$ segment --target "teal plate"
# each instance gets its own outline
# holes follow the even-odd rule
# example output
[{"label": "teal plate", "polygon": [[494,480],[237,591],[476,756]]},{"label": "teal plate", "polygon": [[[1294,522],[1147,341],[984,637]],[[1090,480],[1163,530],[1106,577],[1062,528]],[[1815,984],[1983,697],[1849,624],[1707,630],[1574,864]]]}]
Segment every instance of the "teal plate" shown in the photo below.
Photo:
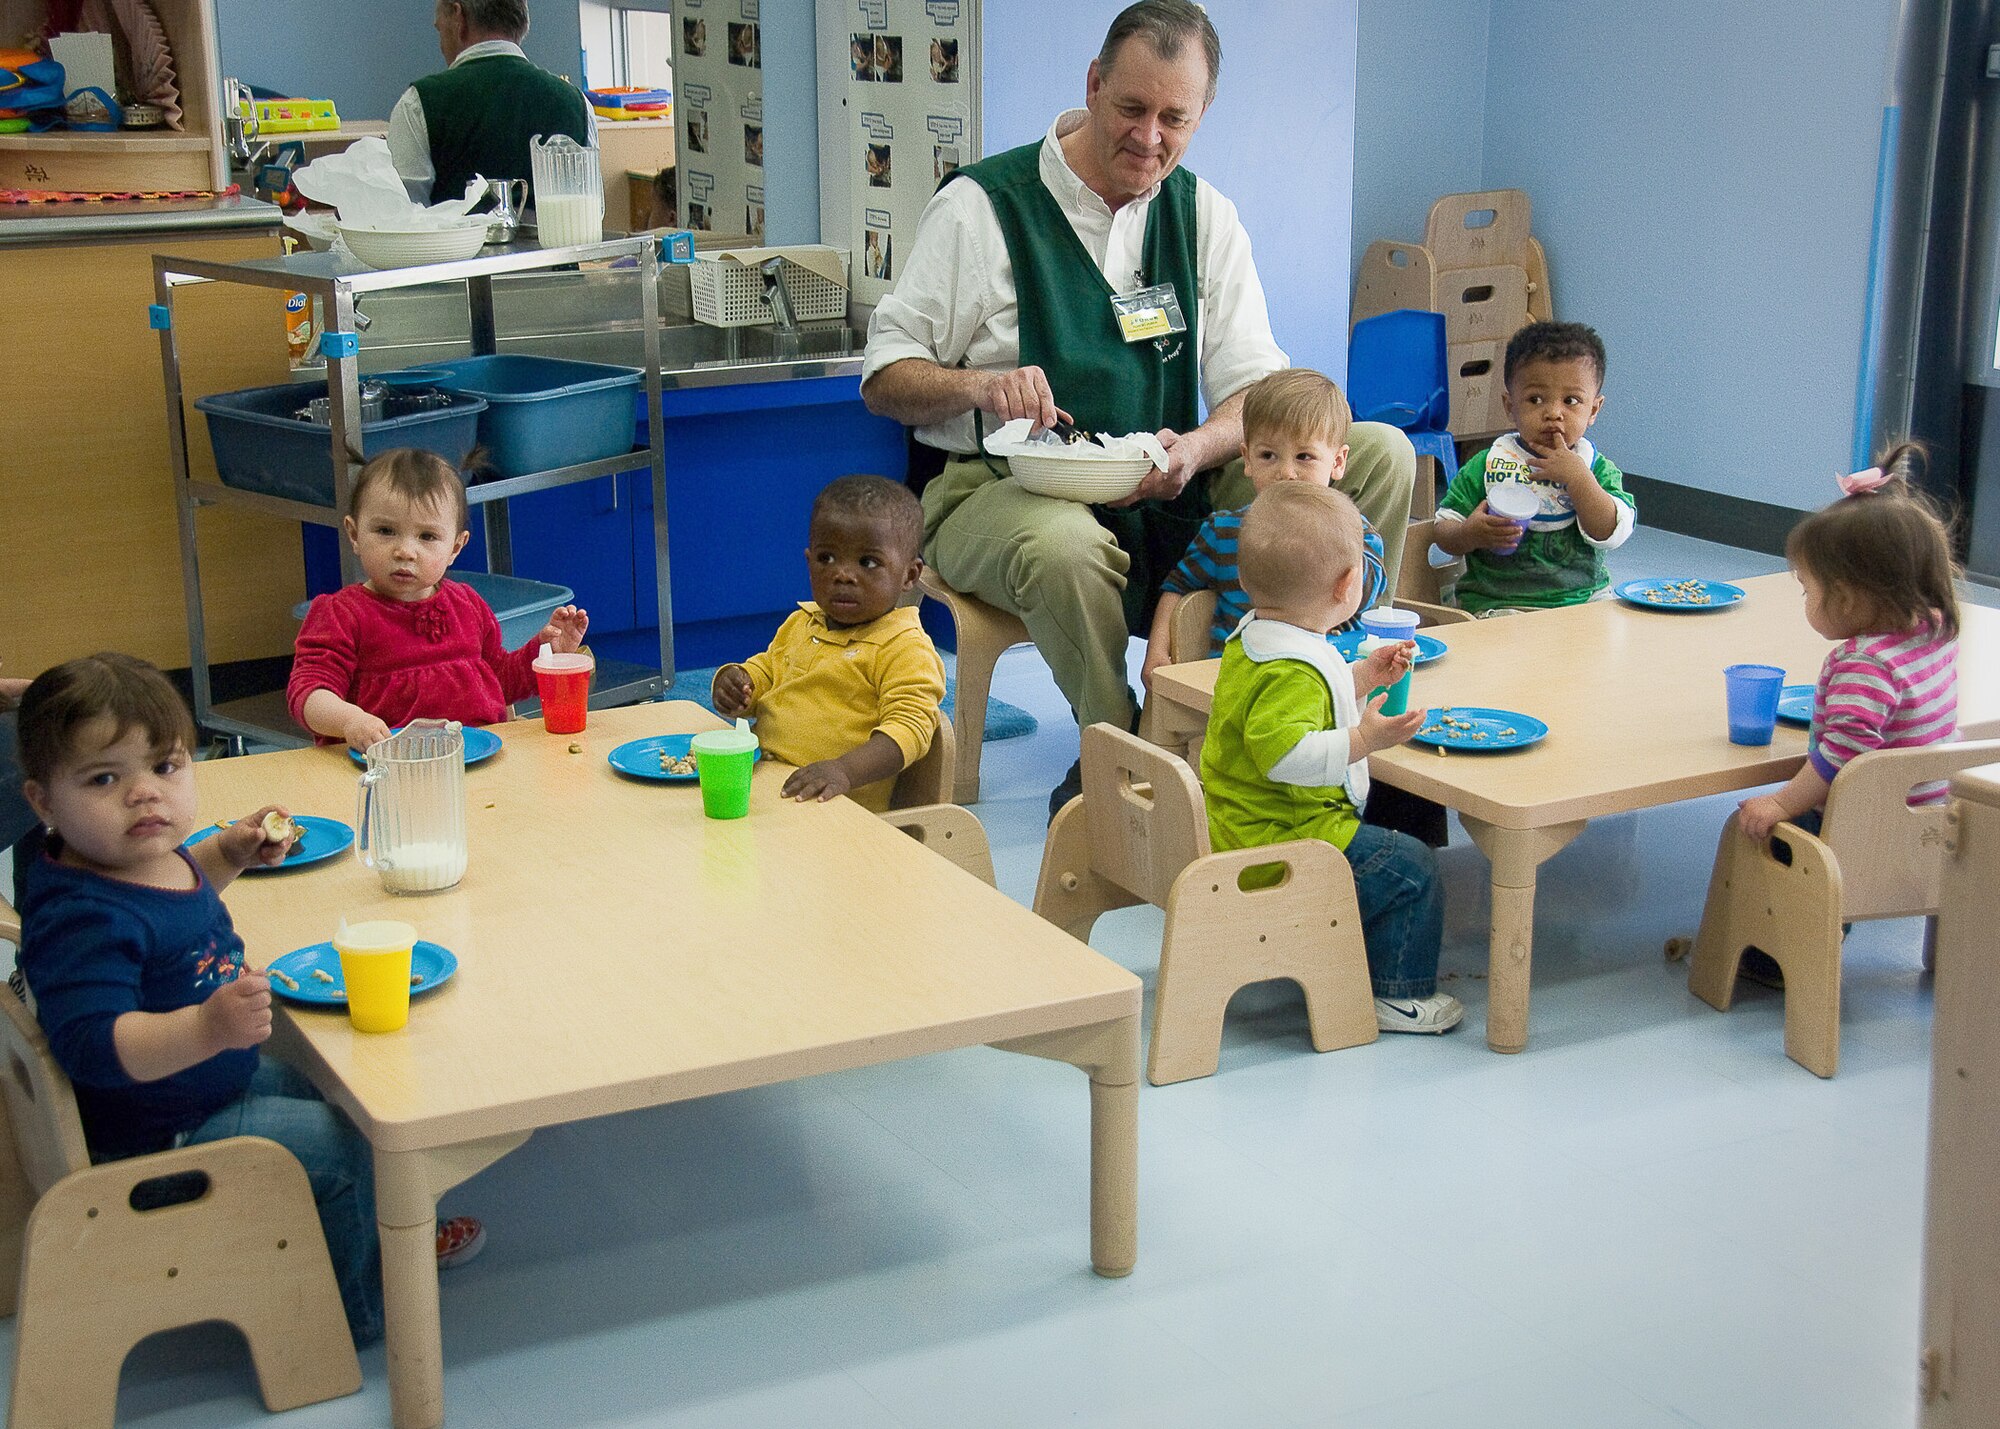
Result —
[{"label": "teal plate", "polygon": [[1525,714],[1483,707],[1457,706],[1432,708],[1425,711],[1424,724],[1412,738],[1412,742],[1456,751],[1479,752],[1499,752],[1527,747],[1545,738],[1549,732],[1546,723]]},{"label": "teal plate", "polygon": [[[465,763],[468,767],[481,763],[499,752],[502,746],[501,738],[486,729],[478,727],[463,727],[462,732],[464,739]],[[361,752],[349,750],[350,758],[358,764],[366,765],[366,758]],[[391,733],[401,733],[400,728]]]},{"label": "teal plate", "polygon": [[[318,816],[298,815],[293,817],[301,832],[284,861],[276,865],[253,864],[243,871],[248,874],[284,872],[318,863],[337,856],[349,849],[355,840],[352,828],[339,820]],[[184,846],[191,847],[221,831],[211,824],[188,837]]]},{"label": "teal plate", "polygon": [[[1430,663],[1447,653],[1448,647],[1445,642],[1418,630],[1412,636],[1417,648],[1413,664],[1420,666]],[[1366,634],[1357,629],[1328,637],[1329,642],[1350,664],[1360,658],[1359,647]]]},{"label": "teal plate", "polygon": [[1614,594],[1626,603],[1643,608],[1683,613],[1691,613],[1726,608],[1742,601],[1747,593],[1742,588],[1726,582],[1676,577],[1658,577],[1624,582],[1615,588]]},{"label": "teal plate", "polygon": [[1808,684],[1786,685],[1782,690],[1777,709],[1777,720],[1804,727],[1810,725],[1815,691],[1815,686]]},{"label": "teal plate", "polygon": [[[656,782],[697,782],[699,775],[668,773],[662,767],[662,756],[682,757],[689,754],[693,734],[676,734],[643,738],[625,743],[609,752],[608,761],[615,770],[630,777]],[[753,763],[761,760],[761,747],[753,751]]]},{"label": "teal plate", "polygon": [[[346,999],[338,952],[329,941],[283,954],[268,965],[273,994],[302,1004],[345,1007]],[[427,992],[448,980],[458,968],[458,960],[451,951],[433,942],[417,941],[412,951],[412,996]]]}]

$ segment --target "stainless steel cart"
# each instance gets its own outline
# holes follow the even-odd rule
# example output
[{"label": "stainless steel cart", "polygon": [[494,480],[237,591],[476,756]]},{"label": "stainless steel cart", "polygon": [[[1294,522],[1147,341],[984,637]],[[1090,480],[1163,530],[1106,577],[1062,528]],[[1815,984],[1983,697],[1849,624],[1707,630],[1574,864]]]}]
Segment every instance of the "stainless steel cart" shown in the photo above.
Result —
[{"label": "stainless steel cart", "polygon": [[[463,261],[388,270],[371,270],[327,251],[230,263],[154,255],[154,326],[159,330],[182,565],[196,723],[202,730],[289,746],[305,742],[284,712],[281,697],[256,696],[217,707],[212,698],[195,522],[196,511],[204,505],[233,505],[297,522],[338,527],[362,452],[357,302],[370,292],[463,282],[475,355],[497,352],[493,277],[631,257],[643,339],[656,560],[660,666],[657,672],[633,666],[593,693],[593,704],[627,703],[657,695],[674,679],[674,664],[661,391],[658,239],[642,235],[553,250],[522,243],[494,247]],[[188,467],[186,421],[172,300],[177,286],[222,281],[305,293],[319,302],[327,327],[320,340],[330,401],[335,502],[329,507],[192,479]],[[490,572],[513,573],[508,501],[512,497],[634,470],[635,453],[471,485],[467,501],[482,511]],[[351,550],[342,549],[342,572],[349,581],[359,578]]]}]

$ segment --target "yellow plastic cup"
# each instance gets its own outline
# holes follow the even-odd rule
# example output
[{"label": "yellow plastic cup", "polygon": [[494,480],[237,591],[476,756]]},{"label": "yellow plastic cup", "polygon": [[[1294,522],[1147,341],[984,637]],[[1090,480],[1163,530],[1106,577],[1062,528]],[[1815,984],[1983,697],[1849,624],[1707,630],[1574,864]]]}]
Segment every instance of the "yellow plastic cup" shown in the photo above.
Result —
[{"label": "yellow plastic cup", "polygon": [[356,1031],[375,1033],[395,1031],[405,1026],[408,1017],[412,952],[418,935],[412,925],[394,920],[378,920],[342,926],[332,940],[340,959],[350,1020]]}]

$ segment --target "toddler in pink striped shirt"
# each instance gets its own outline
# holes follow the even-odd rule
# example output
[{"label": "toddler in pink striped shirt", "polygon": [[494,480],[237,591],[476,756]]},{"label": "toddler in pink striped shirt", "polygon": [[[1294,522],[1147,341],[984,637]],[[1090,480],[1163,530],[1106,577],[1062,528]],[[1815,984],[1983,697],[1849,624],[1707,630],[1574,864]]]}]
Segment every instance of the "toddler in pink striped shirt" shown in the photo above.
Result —
[{"label": "toddler in pink striped shirt", "polygon": [[[1927,499],[1909,486],[1900,471],[1922,456],[1921,449],[1907,443],[1895,449],[1879,467],[1842,479],[1844,498],[1799,522],[1787,540],[1787,557],[1804,590],[1807,619],[1818,634],[1838,642],[1825,659],[1815,691],[1807,763],[1782,790],[1743,801],[1737,815],[1743,831],[1760,840],[1786,819],[1816,833],[1832,780],[1849,759],[1873,749],[1922,746],[1950,740],[1956,730],[1956,654],[1960,620],[1949,531]],[[1942,801],[1944,787],[1931,783],[1912,791],[1911,803]]]}]

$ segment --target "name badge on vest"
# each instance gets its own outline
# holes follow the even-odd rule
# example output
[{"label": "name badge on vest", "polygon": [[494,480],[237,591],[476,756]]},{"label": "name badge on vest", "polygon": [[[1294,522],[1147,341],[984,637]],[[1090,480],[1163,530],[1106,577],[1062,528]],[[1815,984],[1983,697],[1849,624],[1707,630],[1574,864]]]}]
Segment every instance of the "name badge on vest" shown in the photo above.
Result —
[{"label": "name badge on vest", "polygon": [[1150,286],[1128,293],[1112,295],[1111,302],[1122,339],[1128,343],[1163,340],[1172,334],[1185,333],[1187,326],[1174,286],[1169,283]]}]

